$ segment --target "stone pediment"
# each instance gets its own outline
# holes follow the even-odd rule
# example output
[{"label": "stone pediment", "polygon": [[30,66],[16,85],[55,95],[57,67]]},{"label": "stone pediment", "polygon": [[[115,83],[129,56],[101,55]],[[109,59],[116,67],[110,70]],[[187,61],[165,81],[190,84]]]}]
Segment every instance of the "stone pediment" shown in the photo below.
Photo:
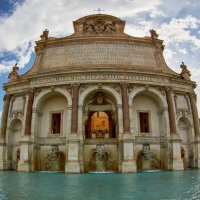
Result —
[{"label": "stone pediment", "polygon": [[95,15],[91,15],[81,18],[76,21],[73,22],[74,25],[75,35],[79,35],[100,36],[113,35],[117,35],[124,34],[125,21],[110,15],[96,14]]}]

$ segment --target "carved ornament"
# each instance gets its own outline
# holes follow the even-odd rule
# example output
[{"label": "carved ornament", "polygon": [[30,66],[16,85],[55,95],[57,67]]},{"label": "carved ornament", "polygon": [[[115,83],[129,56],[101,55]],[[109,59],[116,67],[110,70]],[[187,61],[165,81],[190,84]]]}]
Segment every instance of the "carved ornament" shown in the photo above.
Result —
[{"label": "carved ornament", "polygon": [[191,73],[190,72],[187,68],[187,67],[184,63],[183,61],[181,65],[180,66],[180,67],[182,70],[182,72],[180,74],[183,79],[190,80]]},{"label": "carved ornament", "polygon": [[10,81],[15,80],[19,78],[19,74],[18,73],[19,67],[17,66],[17,62],[12,69],[12,71],[10,72],[8,77]]},{"label": "carved ornament", "polygon": [[85,22],[83,28],[83,34],[87,35],[91,35],[106,34],[112,34],[117,31],[116,30],[115,23],[113,22],[107,22],[103,19],[99,18],[95,19],[94,20],[89,22]]}]

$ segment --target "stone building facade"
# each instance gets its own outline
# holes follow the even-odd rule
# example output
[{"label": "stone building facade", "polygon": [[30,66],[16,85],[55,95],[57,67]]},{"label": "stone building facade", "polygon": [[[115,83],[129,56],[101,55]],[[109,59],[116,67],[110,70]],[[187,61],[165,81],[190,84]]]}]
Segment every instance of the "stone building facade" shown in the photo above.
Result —
[{"label": "stone building facade", "polygon": [[67,173],[81,173],[93,171],[112,171],[124,173],[153,169],[172,170],[182,170],[186,168],[200,168],[200,142],[199,121],[194,90],[196,83],[190,80],[190,73],[184,63],[181,64],[181,73],[177,74],[168,67],[163,56],[164,47],[155,30],[150,30],[150,36],[140,38],[131,36],[124,33],[125,22],[113,16],[100,14],[85,16],[73,22],[75,32],[70,36],[59,38],[49,37],[48,29],[44,31],[35,47],[36,59],[31,69],[26,73],[19,76],[17,64],[9,75],[9,82],[4,84],[5,93],[2,120],[0,147],[0,170],[14,169],[18,171],[63,171]]}]

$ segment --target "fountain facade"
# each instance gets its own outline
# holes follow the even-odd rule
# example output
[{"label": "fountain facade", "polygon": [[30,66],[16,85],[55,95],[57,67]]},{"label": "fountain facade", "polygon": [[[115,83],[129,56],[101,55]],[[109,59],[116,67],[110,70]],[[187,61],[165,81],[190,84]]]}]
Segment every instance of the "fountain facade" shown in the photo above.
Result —
[{"label": "fountain facade", "polygon": [[60,171],[60,156],[61,158],[60,153],[58,147],[59,146],[52,146],[51,152],[47,154],[46,158],[45,167],[45,171]]},{"label": "fountain facade", "polygon": [[141,170],[155,170],[160,168],[160,165],[158,161],[154,152],[150,149],[150,145],[148,144],[143,144],[142,151],[139,152],[137,161],[138,169]]},{"label": "fountain facade", "polygon": [[103,172],[107,171],[108,168],[110,164],[109,159],[108,160],[109,155],[106,149],[105,150],[105,146],[101,144],[97,144],[96,147],[96,149],[93,149],[91,165],[92,170],[98,172]]}]

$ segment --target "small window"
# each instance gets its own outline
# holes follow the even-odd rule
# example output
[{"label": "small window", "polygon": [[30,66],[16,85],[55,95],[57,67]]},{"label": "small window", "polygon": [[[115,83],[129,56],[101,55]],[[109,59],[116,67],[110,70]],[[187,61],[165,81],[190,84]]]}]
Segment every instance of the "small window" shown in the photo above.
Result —
[{"label": "small window", "polygon": [[51,133],[54,134],[60,134],[61,130],[61,113],[52,113],[51,129]]},{"label": "small window", "polygon": [[145,112],[141,112],[139,113],[140,123],[140,132],[143,133],[149,133],[150,132],[149,125],[149,113]]}]

